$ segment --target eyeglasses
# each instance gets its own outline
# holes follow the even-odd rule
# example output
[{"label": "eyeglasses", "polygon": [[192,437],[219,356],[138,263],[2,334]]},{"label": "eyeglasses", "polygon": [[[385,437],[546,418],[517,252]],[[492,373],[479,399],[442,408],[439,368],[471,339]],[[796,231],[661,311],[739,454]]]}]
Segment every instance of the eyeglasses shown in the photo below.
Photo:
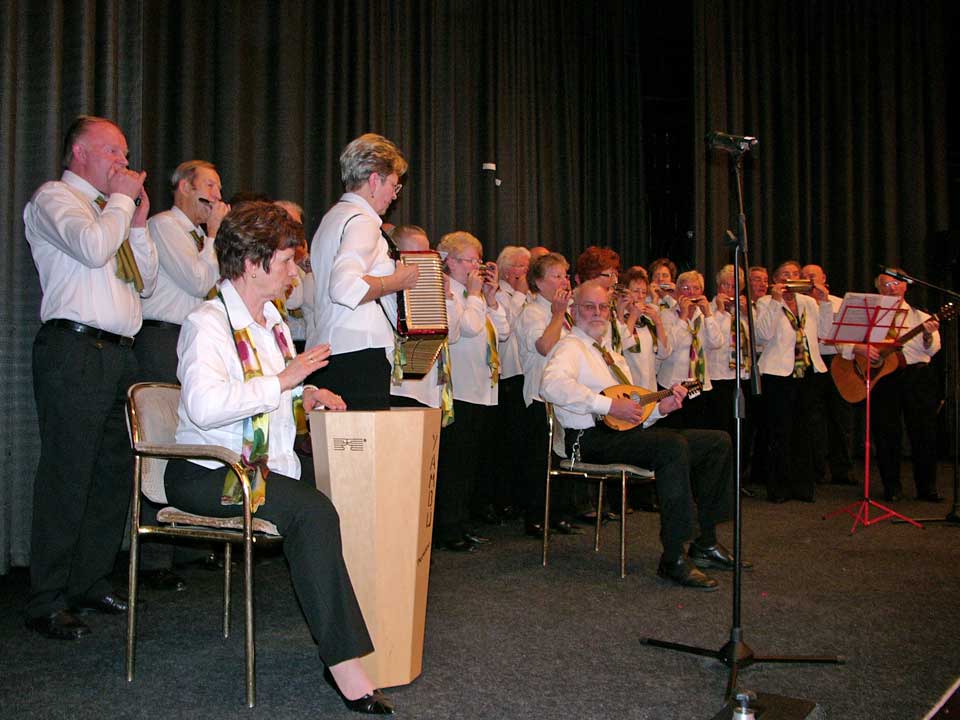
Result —
[{"label": "eyeglasses", "polygon": [[481,260],[474,258],[463,258],[459,257],[451,256],[452,259],[462,262],[469,265],[478,266],[482,264]]},{"label": "eyeglasses", "polygon": [[399,183],[398,183],[394,186],[394,190],[393,195],[395,199],[400,193],[403,187],[403,184]]},{"label": "eyeglasses", "polygon": [[618,272],[614,271],[605,271],[600,273],[599,272],[599,277],[609,278],[618,278]]},{"label": "eyeglasses", "polygon": [[577,303],[577,306],[588,313],[608,314],[610,311],[610,307],[608,303]]}]

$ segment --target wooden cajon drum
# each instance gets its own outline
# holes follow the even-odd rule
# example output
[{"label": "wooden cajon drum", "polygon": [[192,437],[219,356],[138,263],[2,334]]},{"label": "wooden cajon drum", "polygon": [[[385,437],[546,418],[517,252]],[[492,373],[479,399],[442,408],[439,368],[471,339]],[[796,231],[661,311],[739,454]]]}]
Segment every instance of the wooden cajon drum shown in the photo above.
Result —
[{"label": "wooden cajon drum", "polygon": [[425,618],[429,576],[441,414],[439,409],[398,408],[386,411],[311,412],[310,421],[317,488],[331,499],[339,514],[344,559],[376,651],[361,659],[375,686],[388,687],[409,684],[421,673]]}]

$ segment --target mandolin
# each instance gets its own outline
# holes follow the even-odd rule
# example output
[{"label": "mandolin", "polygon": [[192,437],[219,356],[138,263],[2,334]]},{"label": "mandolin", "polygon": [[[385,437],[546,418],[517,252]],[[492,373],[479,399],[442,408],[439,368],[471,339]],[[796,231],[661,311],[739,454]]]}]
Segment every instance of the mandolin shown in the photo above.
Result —
[{"label": "mandolin", "polygon": [[[643,415],[636,424],[607,415],[602,418],[604,423],[610,428],[621,431],[632,429],[646,420],[652,413],[654,408],[659,401],[672,394],[670,389],[658,391],[650,391],[634,385],[620,384],[603,389],[602,394],[613,399],[630,399],[643,407]],[[688,391],[686,400],[697,397],[702,389],[702,384],[697,380],[688,380],[681,383]]]},{"label": "mandolin", "polygon": [[[856,356],[852,359],[846,359],[837,354],[832,361],[830,372],[839,393],[847,402],[856,403],[865,399],[867,395],[866,382],[867,365],[870,361],[861,356]],[[922,323],[895,339],[895,344],[887,345],[880,348],[880,357],[870,364],[870,373],[871,387],[884,377],[900,367],[903,362],[903,356],[900,350],[903,345],[922,331]],[[958,309],[952,302],[943,306],[931,317],[941,322],[952,319],[956,316]]]}]

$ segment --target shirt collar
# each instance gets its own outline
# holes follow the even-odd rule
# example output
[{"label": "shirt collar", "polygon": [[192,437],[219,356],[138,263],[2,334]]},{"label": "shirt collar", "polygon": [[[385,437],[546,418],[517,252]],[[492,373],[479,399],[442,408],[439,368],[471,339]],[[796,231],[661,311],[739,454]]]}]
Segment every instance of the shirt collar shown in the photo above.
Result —
[{"label": "shirt collar", "polygon": [[201,234],[202,237],[205,234],[199,226],[195,225],[183,211],[175,205],[170,209],[178,221],[187,231],[194,230]]},{"label": "shirt collar", "polygon": [[65,170],[61,177],[61,181],[80,191],[85,196],[92,201],[103,194],[93,186],[85,179],[69,170]]},{"label": "shirt collar", "polygon": [[382,225],[382,219],[379,215],[363,197],[355,193],[350,192],[346,192],[341,196],[340,201],[357,205],[367,214],[372,218],[375,219],[378,225]]},{"label": "shirt collar", "polygon": [[[224,280],[220,286],[220,291],[227,309],[232,325],[234,329],[243,329],[256,324],[243,301],[230,280]],[[266,322],[266,327],[269,331],[277,324],[283,321],[278,310],[271,301],[264,304],[264,314]]]}]

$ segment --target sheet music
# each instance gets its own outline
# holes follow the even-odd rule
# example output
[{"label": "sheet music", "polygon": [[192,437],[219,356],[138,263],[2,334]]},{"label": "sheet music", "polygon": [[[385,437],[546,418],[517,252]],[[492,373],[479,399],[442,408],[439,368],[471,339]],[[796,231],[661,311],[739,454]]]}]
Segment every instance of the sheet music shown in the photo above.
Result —
[{"label": "sheet music", "polygon": [[862,343],[867,342],[866,335],[870,327],[869,343],[881,343],[887,341],[887,334],[892,326],[903,330],[907,312],[905,308],[899,308],[901,300],[898,296],[887,296],[865,293],[846,293],[841,306],[835,317],[831,342]]}]

